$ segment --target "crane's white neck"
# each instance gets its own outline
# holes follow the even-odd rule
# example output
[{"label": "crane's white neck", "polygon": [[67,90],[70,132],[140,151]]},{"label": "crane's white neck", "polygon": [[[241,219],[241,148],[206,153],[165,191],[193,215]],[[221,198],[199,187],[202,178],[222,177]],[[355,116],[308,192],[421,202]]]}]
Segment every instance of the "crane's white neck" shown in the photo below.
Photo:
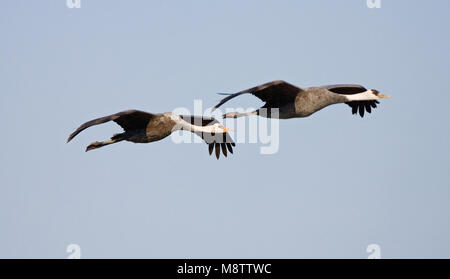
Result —
[{"label": "crane's white neck", "polygon": [[174,128],[174,130],[185,130],[193,132],[202,132],[206,133],[221,132],[219,131],[215,131],[215,127],[211,125],[207,126],[200,126],[194,125],[184,120],[179,116],[174,114],[171,115],[172,120],[176,122],[177,124]]},{"label": "crane's white neck", "polygon": [[372,93],[372,90],[368,90],[366,91],[361,93],[349,95],[345,95],[347,101],[362,101],[373,100],[377,100],[381,98]]}]

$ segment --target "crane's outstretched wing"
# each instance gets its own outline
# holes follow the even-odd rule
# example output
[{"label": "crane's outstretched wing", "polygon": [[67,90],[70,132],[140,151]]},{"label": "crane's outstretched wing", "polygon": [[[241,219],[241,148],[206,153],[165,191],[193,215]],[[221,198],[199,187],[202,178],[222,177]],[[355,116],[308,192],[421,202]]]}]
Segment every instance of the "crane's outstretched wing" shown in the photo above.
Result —
[{"label": "crane's outstretched wing", "polygon": [[[233,153],[233,147],[235,147],[235,144],[231,137],[228,133],[215,134],[207,133],[196,132],[196,134],[202,138],[208,145],[209,150],[209,154],[212,155],[213,150],[215,149],[215,154],[218,160],[219,159],[221,149],[224,156],[227,157],[227,149],[231,153]],[[185,121],[193,125],[200,126],[207,126],[212,125],[219,122],[215,119],[211,117],[207,117],[184,115],[179,116]]]},{"label": "crane's outstretched wing", "polygon": [[275,108],[280,107],[285,104],[294,102],[297,95],[302,89],[286,82],[281,80],[280,80],[270,82],[248,89],[232,94],[227,97],[223,99],[214,107],[212,111],[213,111],[231,99],[238,96],[243,94],[250,93],[257,97],[265,102],[264,108]]},{"label": "crane's outstretched wing", "polygon": [[110,121],[114,121],[119,125],[126,131],[140,129],[145,129],[148,123],[156,115],[149,113],[145,112],[136,110],[129,110],[123,111],[118,113],[103,117],[92,120],[83,124],[70,135],[67,142],[71,141],[74,137],[87,128],[92,126],[102,124]]},{"label": "crane's outstretched wing", "polygon": [[[334,93],[345,95],[351,95],[365,92],[367,89],[361,85],[349,84],[339,84],[335,85],[331,85],[323,86],[321,87],[329,90]],[[372,101],[354,101],[345,103],[352,108],[352,114],[356,114],[359,111],[360,116],[363,117],[365,111],[371,114],[372,108],[376,108],[379,103],[376,99]]]}]

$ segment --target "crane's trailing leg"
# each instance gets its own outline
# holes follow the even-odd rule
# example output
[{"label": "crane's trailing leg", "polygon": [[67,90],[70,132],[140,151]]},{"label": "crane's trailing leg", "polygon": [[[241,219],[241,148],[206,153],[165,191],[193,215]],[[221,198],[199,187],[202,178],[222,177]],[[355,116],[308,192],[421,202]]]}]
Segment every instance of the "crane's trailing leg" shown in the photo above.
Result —
[{"label": "crane's trailing leg", "polygon": [[115,134],[110,140],[99,142],[97,141],[92,143],[88,146],[86,148],[86,152],[91,150],[95,149],[108,145],[119,142],[125,139],[123,136],[123,134]]},{"label": "crane's trailing leg", "polygon": [[235,112],[231,112],[223,114],[222,118],[236,118],[241,117],[254,115],[258,115],[258,111],[251,111],[253,112],[241,113]]},{"label": "crane's trailing leg", "polygon": [[86,148],[86,152],[91,150],[95,149],[111,144],[118,142],[114,140],[108,140],[106,141],[99,142],[97,141],[92,143]]}]

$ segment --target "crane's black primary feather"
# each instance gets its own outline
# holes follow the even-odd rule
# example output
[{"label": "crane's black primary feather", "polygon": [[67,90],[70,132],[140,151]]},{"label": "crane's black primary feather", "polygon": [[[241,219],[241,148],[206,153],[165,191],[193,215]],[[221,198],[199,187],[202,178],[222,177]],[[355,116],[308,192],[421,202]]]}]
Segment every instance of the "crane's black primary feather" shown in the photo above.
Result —
[{"label": "crane's black primary feather", "polygon": [[209,153],[209,155],[213,155],[212,154],[214,147],[214,143],[212,143],[208,145]]},{"label": "crane's black primary feather", "polygon": [[220,156],[220,143],[215,143],[215,153],[218,160]]},{"label": "crane's black primary feather", "polygon": [[365,106],[363,103],[359,105],[359,112],[361,117],[364,117],[365,107]]},{"label": "crane's black primary feather", "polygon": [[369,114],[370,113],[372,112],[372,108],[377,108],[377,104],[379,104],[380,103],[376,100],[371,100],[373,101],[359,101],[347,102],[346,104],[350,106],[352,109],[352,114],[355,114],[359,112],[360,116],[363,117],[364,117],[364,113],[366,110]]},{"label": "crane's black primary feather", "polygon": [[227,142],[226,145],[228,150],[232,155],[233,153],[232,144]]},{"label": "crane's black primary feather", "polygon": [[221,143],[221,148],[224,156],[227,157],[227,150],[226,143]]},{"label": "crane's black primary feather", "polygon": [[[228,133],[214,133],[196,132],[196,134],[202,138],[208,145],[208,151],[211,156],[215,149],[215,154],[218,160],[219,159],[221,151],[226,158],[227,156],[227,147],[229,152],[233,153],[232,147],[236,146],[231,137]],[[200,126],[206,126],[213,125],[219,122],[214,118],[210,117],[206,117],[185,115],[181,115],[180,117],[187,122],[193,125]]]}]

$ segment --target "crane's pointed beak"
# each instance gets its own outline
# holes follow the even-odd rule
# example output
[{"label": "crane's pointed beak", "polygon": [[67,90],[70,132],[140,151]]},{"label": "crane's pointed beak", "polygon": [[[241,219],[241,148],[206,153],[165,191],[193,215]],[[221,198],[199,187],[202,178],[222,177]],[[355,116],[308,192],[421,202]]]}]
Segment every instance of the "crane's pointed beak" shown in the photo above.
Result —
[{"label": "crane's pointed beak", "polygon": [[380,93],[378,90],[372,89],[371,92],[376,96],[379,98],[390,98],[391,96]]},{"label": "crane's pointed beak", "polygon": [[228,132],[234,132],[234,129],[229,128],[225,127],[223,129],[225,133]]}]

